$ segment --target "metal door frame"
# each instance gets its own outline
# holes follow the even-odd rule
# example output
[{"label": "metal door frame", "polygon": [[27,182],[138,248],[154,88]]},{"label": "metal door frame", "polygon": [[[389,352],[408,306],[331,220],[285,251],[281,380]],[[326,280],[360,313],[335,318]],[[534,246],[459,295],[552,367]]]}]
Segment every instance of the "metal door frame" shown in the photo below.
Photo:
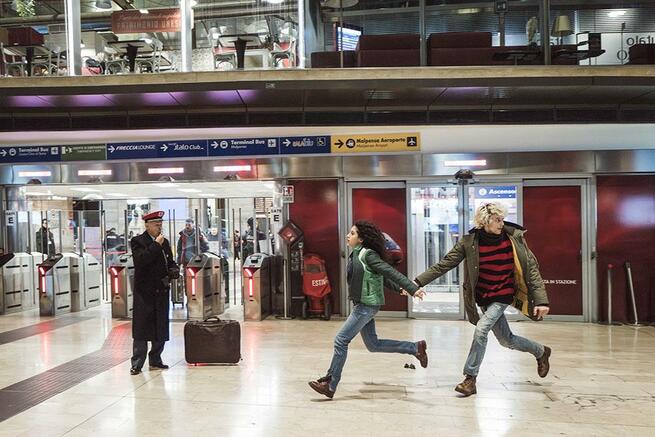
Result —
[{"label": "metal door frame", "polygon": [[[433,188],[448,187],[455,188],[457,192],[458,204],[458,226],[462,227],[462,220],[461,193],[460,186],[447,179],[433,180],[426,183],[414,182],[408,183],[406,192],[407,198],[406,202],[407,206],[407,234],[408,242],[415,238],[415,233],[414,224],[412,220],[411,201],[411,190],[415,188]],[[463,267],[459,272],[459,309],[458,313],[445,314],[416,312],[414,310],[414,299],[408,297],[408,317],[416,319],[449,320],[465,320],[465,316],[462,287],[463,275]],[[408,251],[408,273],[412,279],[420,273],[417,268],[417,261],[414,255],[414,251]]]},{"label": "metal door frame", "polygon": [[[459,209],[459,223],[463,234],[468,232],[468,207],[469,199],[468,190],[464,193],[460,185],[447,178],[438,178],[424,183],[419,180],[414,180],[407,184],[407,218],[408,242],[412,240],[414,231],[411,220],[411,188],[425,188],[451,186],[458,188]],[[517,222],[523,222],[523,190],[524,182],[522,178],[513,176],[509,177],[504,176],[476,177],[473,182],[465,185],[466,189],[478,185],[511,186],[517,186],[516,200],[517,204]],[[414,311],[414,300],[409,297],[408,312],[408,318],[438,320],[466,320],[463,291],[464,269],[462,268],[459,273],[460,284],[459,291],[459,314],[418,313]],[[413,275],[418,275],[416,261],[410,251],[408,262],[408,274]],[[507,319],[511,321],[524,319],[520,314],[506,313]],[[463,201],[466,205],[462,206]]]},{"label": "metal door frame", "polygon": [[546,319],[558,321],[590,322],[596,319],[593,309],[597,307],[597,294],[591,292],[596,283],[595,276],[596,269],[595,250],[592,243],[595,239],[595,225],[593,221],[593,200],[590,196],[593,187],[591,178],[579,178],[571,179],[559,178],[557,179],[524,179],[523,185],[529,187],[570,186],[580,187],[581,221],[581,233],[582,269],[581,273],[582,283],[582,315],[548,315]]},{"label": "metal door frame", "polygon": [[[361,181],[351,182],[345,181],[345,189],[346,195],[345,202],[346,220],[343,229],[344,234],[341,239],[342,254],[345,254],[342,258],[342,272],[346,271],[347,258],[349,255],[345,240],[345,233],[349,231],[353,222],[352,193],[353,189],[396,189],[400,188],[405,189],[407,194],[407,188],[408,184],[404,181],[374,182],[365,182]],[[348,297],[348,292],[347,275],[343,274],[341,279],[343,292],[341,298],[342,315],[347,316],[351,313],[352,307],[352,303]],[[407,318],[409,311],[380,311],[378,314],[385,317]],[[408,272],[411,271],[408,259]],[[407,218],[407,204],[405,213]],[[407,228],[409,231],[409,223],[407,223]],[[409,246],[410,241],[408,238],[407,243]]]}]

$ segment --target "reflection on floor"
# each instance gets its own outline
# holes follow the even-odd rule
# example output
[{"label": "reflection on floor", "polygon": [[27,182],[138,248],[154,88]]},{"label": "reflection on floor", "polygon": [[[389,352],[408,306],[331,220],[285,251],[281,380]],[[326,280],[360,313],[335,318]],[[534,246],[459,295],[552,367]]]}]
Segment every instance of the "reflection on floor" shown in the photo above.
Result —
[{"label": "reflection on floor", "polygon": [[[148,371],[131,377],[127,360],[0,424],[0,436],[141,436],[192,435],[269,436],[457,436],[546,435],[655,436],[655,328],[612,327],[572,323],[511,323],[515,332],[544,342],[554,349],[551,374],[544,380],[537,377],[535,361],[531,356],[503,349],[491,338],[478,383],[478,395],[459,399],[452,387],[461,380],[461,368],[470,344],[473,326],[465,322],[383,319],[376,321],[380,337],[415,339],[427,338],[431,363],[428,369],[404,369],[404,363],[418,363],[412,356],[368,353],[358,337],[353,342],[341,385],[333,401],[326,401],[310,391],[306,381],[324,374],[331,356],[333,338],[343,321],[282,321],[271,319],[259,323],[249,322],[242,326],[242,363],[237,366],[187,366],[184,360],[183,323],[171,323],[172,341],[168,343],[163,358],[172,367],[167,371]],[[0,387],[5,387],[49,370],[101,348],[112,327],[124,322],[112,321],[108,304],[85,312],[93,318],[0,346]],[[1,330],[10,330],[42,321],[35,311],[24,314],[0,316]]]}]

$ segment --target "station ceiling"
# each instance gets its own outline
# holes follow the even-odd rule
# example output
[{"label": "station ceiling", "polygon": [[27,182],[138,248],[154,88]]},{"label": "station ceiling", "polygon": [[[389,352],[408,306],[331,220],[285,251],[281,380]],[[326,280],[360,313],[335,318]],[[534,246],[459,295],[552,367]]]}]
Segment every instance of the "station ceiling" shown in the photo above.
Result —
[{"label": "station ceiling", "polygon": [[0,131],[128,128],[284,125],[447,124],[484,123],[655,122],[655,71],[649,66],[617,66],[597,67],[551,66],[547,67],[498,67],[383,69],[303,70],[185,73],[174,74],[52,78],[14,78],[0,81]]}]

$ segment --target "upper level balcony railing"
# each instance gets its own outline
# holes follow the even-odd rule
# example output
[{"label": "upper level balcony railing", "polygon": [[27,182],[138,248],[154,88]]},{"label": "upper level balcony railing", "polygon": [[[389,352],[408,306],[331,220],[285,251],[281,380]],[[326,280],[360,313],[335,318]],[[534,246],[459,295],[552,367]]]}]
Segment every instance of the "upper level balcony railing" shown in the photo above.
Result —
[{"label": "upper level balcony railing", "polygon": [[535,65],[614,65],[655,63],[655,0],[624,1],[596,0],[506,0],[486,1],[464,0],[0,0],[0,73],[1,77],[144,74],[197,71],[220,71],[240,69],[338,68],[373,67]]}]

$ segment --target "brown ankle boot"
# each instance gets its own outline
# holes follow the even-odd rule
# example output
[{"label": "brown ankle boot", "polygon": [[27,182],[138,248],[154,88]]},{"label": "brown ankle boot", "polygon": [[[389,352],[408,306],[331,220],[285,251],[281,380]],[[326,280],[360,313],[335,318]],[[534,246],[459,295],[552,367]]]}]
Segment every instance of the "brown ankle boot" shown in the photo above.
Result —
[{"label": "brown ankle boot", "polygon": [[320,378],[316,381],[311,381],[308,383],[311,388],[318,393],[323,395],[331,399],[332,399],[335,393],[334,391],[330,390],[329,386],[330,378],[326,376],[327,377]]},{"label": "brown ankle boot", "polygon": [[544,351],[543,356],[537,359],[537,365],[538,375],[542,378],[546,377],[549,371],[549,358],[552,352],[550,347],[544,346]]},{"label": "brown ankle boot", "polygon": [[476,376],[466,375],[464,381],[456,386],[455,391],[460,393],[466,397],[477,393],[476,386]]},{"label": "brown ankle boot", "polygon": [[415,357],[419,360],[420,364],[423,368],[427,368],[428,364],[427,345],[425,340],[422,340],[417,343],[417,347],[418,351],[415,355]]}]

